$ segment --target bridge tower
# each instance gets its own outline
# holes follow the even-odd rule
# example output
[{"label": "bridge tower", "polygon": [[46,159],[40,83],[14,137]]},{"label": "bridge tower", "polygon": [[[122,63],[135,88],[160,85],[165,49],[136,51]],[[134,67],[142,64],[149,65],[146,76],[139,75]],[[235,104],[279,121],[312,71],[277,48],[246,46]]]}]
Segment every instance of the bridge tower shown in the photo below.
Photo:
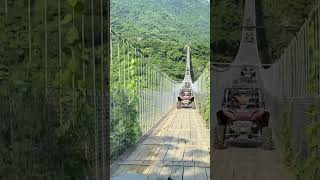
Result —
[{"label": "bridge tower", "polygon": [[242,33],[239,50],[231,66],[232,66],[231,70],[230,75],[232,75],[232,87],[245,87],[262,88],[261,77],[260,79],[259,69],[261,66],[257,42],[256,21],[256,0],[246,0],[245,3],[244,9],[243,24]]},{"label": "bridge tower", "polygon": [[187,50],[187,56],[185,72],[184,79],[179,89],[179,92],[177,104],[177,108],[179,109],[183,106],[187,105],[187,106],[191,105],[193,109],[194,107],[195,109],[194,97],[194,93],[193,84],[191,76],[191,61],[190,48],[187,44],[186,48]]},{"label": "bridge tower", "polygon": [[187,82],[187,85],[189,82],[190,86],[192,84],[191,71],[191,65],[190,67],[191,61],[190,48],[187,44],[186,49],[187,47],[187,56],[186,65],[184,78],[183,82],[184,86]]}]

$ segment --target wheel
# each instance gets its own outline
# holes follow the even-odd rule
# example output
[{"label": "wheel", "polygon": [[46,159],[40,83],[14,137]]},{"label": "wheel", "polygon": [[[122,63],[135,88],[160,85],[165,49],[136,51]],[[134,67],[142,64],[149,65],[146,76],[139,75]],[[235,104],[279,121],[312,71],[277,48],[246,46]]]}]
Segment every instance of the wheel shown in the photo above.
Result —
[{"label": "wheel", "polygon": [[192,109],[196,109],[195,102],[193,100],[192,105]]},{"label": "wheel", "polygon": [[181,101],[177,101],[177,109],[181,109]]},{"label": "wheel", "polygon": [[223,113],[224,112],[220,111],[218,112],[217,113],[217,117],[216,115],[217,119],[217,123],[220,125],[224,125],[223,118]]},{"label": "wheel", "polygon": [[263,127],[262,130],[262,136],[261,134],[262,139],[262,143],[261,148],[264,150],[272,150],[274,145],[273,143],[272,136],[272,129],[269,127]]},{"label": "wheel", "polygon": [[224,149],[226,148],[224,144],[224,139],[225,127],[222,125],[217,125],[214,129],[214,148],[217,149]]}]

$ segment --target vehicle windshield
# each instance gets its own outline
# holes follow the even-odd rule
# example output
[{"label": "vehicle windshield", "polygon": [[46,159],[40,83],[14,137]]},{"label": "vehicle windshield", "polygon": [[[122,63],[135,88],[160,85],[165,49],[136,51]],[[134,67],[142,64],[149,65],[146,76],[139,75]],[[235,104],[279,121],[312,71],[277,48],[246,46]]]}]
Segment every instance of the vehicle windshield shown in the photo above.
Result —
[{"label": "vehicle windshield", "polygon": [[259,95],[258,91],[249,91],[241,90],[237,90],[235,91],[231,91],[229,94],[227,103],[229,107],[234,108],[239,108],[242,106],[243,106],[247,109],[255,108],[259,107],[260,102]]},{"label": "vehicle windshield", "polygon": [[183,96],[191,96],[191,92],[187,90],[184,90],[180,92],[180,95]]}]

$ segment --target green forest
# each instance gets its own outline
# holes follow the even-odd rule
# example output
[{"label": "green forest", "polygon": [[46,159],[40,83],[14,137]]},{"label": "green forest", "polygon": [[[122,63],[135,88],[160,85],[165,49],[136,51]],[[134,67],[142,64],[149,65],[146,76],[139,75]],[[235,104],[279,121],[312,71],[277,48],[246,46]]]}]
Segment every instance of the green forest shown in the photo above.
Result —
[{"label": "green forest", "polygon": [[[307,89],[310,93],[314,93],[318,88],[319,75],[317,73],[319,66],[319,56],[316,32],[319,15],[316,10],[315,15],[310,14],[320,1],[314,0],[260,0],[256,2],[258,46],[260,58],[264,64],[270,64],[278,62],[286,49],[297,35],[309,17],[309,23],[306,23],[303,38],[303,46],[300,47],[305,53],[295,60],[291,58],[294,63],[308,64],[306,59],[312,60],[311,66],[307,66]],[[274,119],[282,123],[281,127],[275,133],[275,138],[277,139],[282,158],[293,174],[299,179],[309,180],[314,179],[319,179],[319,112],[318,99],[315,98],[313,102],[307,105],[299,102],[302,98],[289,97],[291,98],[273,99],[283,106],[289,106],[291,110],[279,113],[282,117]],[[242,13],[244,0],[216,0],[213,7],[211,22],[211,60],[214,62],[232,62],[238,51],[241,33]],[[299,127],[302,128],[302,133],[296,131],[296,125],[303,122],[308,125]],[[298,119],[298,124],[296,121],[297,111],[307,117],[303,119]],[[306,107],[302,109],[293,109],[292,106],[301,106],[302,104]],[[298,142],[294,140],[298,136],[306,136]]]},{"label": "green forest", "polygon": [[[262,63],[267,64],[273,63],[279,58],[283,51],[299,30],[308,17],[310,12],[314,6],[315,0],[260,0],[256,2],[258,44]],[[215,0],[212,6],[211,30],[211,59],[212,62],[232,62],[237,53],[241,36],[242,14],[244,6],[244,0]]]},{"label": "green forest", "polygon": [[[100,1],[65,0],[53,1],[45,0],[41,1],[33,0],[10,0],[2,2],[0,9],[0,117],[1,121],[0,132],[0,179],[85,179],[95,174],[95,163],[99,164],[107,159],[95,153],[95,145],[102,140],[107,143],[107,137],[98,135],[97,126],[106,110],[106,105],[100,106],[105,98],[102,91],[106,81],[105,72],[101,65],[106,62],[106,51],[101,47],[106,47],[106,40],[102,41],[102,24],[107,24],[107,18],[101,17],[106,14],[100,11]],[[105,143],[98,146],[106,152]]]},{"label": "green forest", "polygon": [[[91,177],[100,176],[108,158],[106,143],[109,139],[106,129],[107,104],[106,100],[110,96],[120,105],[127,105],[111,109],[114,118],[110,125],[117,130],[111,132],[114,137],[111,141],[120,143],[121,148],[127,148],[127,144],[133,144],[141,134],[137,121],[137,100],[133,97],[137,92],[131,87],[137,76],[133,70],[137,62],[135,58],[129,59],[127,86],[130,92],[116,91],[117,86],[113,86],[114,94],[105,94],[108,81],[107,55],[106,25],[108,20],[105,12],[101,12],[101,1],[67,0],[7,0],[0,7],[0,117],[1,121],[0,132],[0,179],[55,179],[72,180],[87,179]],[[209,2],[205,0],[132,0],[128,1],[111,0],[111,27],[132,45],[153,64],[174,80],[181,81],[184,74],[186,53],[184,48],[188,43],[191,47],[194,81],[200,76],[209,61],[209,32],[213,36],[211,44],[211,59],[216,62],[231,62],[239,45],[241,19],[243,0],[216,0],[210,17],[210,9]],[[260,0],[258,5],[259,25],[265,27],[259,30],[259,47],[265,63],[275,62],[306,19],[312,7],[314,0]],[[209,17],[216,28],[210,29]],[[208,111],[205,111],[206,121],[208,121]]]},{"label": "green forest", "polygon": [[[166,76],[176,81],[182,81],[184,77],[184,73],[186,64],[186,45],[191,46],[192,66],[192,73],[194,81],[198,79],[209,63],[209,15],[210,9],[209,2],[204,0],[193,0],[189,1],[171,0],[129,0],[131,1],[111,0],[111,14],[110,21],[112,33],[111,88],[112,110],[111,123],[111,155],[112,159],[116,158],[128,148],[134,144],[145,131],[150,129],[161,116],[160,110],[165,108],[160,108],[159,104],[152,99],[162,93],[161,98],[173,98],[169,95],[173,90],[173,86],[178,86],[165,77]],[[208,119],[208,107],[202,107],[204,115]],[[167,110],[173,106],[172,102],[164,102]],[[139,109],[142,103],[144,109]],[[143,90],[142,94],[136,91]],[[148,93],[147,98],[143,92]],[[156,113],[151,114],[156,108]],[[137,67],[137,71],[133,70]],[[143,121],[139,118],[144,118]]]},{"label": "green forest", "polygon": [[158,67],[173,79],[179,81],[183,79],[185,66],[186,52],[184,49],[185,45],[191,45],[191,49],[194,77],[194,81],[198,78],[208,63],[209,61],[209,30],[210,26],[209,22],[210,10],[209,2],[205,0],[190,0],[186,1],[174,0],[133,0],[127,1],[115,0],[111,0],[111,28],[118,33],[135,47],[154,64]]}]

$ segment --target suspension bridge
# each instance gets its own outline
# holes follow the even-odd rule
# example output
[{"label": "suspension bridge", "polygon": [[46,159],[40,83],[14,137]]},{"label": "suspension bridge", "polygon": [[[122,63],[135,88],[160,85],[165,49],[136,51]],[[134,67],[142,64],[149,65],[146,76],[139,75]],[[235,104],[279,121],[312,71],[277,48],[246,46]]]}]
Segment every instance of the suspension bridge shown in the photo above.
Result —
[{"label": "suspension bridge", "polygon": [[[186,61],[185,76],[183,81],[179,83],[171,79],[154,66],[116,33],[111,32],[114,36],[112,43],[115,48],[111,52],[115,53],[113,61],[118,64],[119,68],[116,79],[122,84],[123,91],[128,91],[127,85],[133,77],[134,89],[137,99],[138,123],[142,130],[141,137],[135,146],[114,160],[111,166],[111,177],[115,178],[120,177],[130,179],[134,175],[142,175],[146,178],[151,179],[168,179],[169,176],[173,179],[208,179],[210,175],[209,164],[210,159],[209,150],[210,142],[209,131],[199,112],[204,111],[206,98],[209,94],[205,86],[209,83],[208,68],[205,69],[203,73],[194,84],[192,83],[190,62],[191,60],[190,51],[190,47],[186,45]],[[178,100],[179,92],[181,88],[192,88],[192,92],[196,99],[197,109],[187,108],[177,109],[176,106]],[[124,64],[130,62],[135,62],[135,76],[129,76],[130,64]],[[125,52],[127,54],[121,57],[121,52]],[[120,68],[121,62],[124,62]]]},{"label": "suspension bridge", "polygon": [[[275,64],[270,64],[267,69],[261,63],[258,49],[256,31],[256,0],[245,0],[242,35],[238,53],[233,62],[226,67],[215,65],[211,67],[212,76],[211,77],[211,130],[215,133],[215,129],[218,125],[218,111],[222,109],[222,100],[224,97],[224,90],[227,88],[236,88],[239,82],[239,78],[243,72],[243,67],[250,67],[254,69],[256,77],[256,82],[249,88],[261,88],[265,97],[266,108],[270,113],[269,126],[272,130],[274,146],[273,150],[266,151],[260,148],[251,148],[232,146],[226,149],[220,150],[214,150],[211,159],[213,165],[212,179],[227,180],[238,180],[242,179],[251,180],[261,179],[265,180],[272,179],[281,179],[285,180],[298,179],[319,179],[319,173],[310,167],[304,168],[302,164],[308,162],[314,151],[308,144],[306,130],[312,126],[319,116],[316,112],[316,110],[312,110],[313,115],[307,116],[309,107],[316,107],[319,103],[319,57],[314,54],[319,51],[319,5],[314,9],[305,23],[290,44],[284,51],[281,57]],[[293,174],[292,167],[297,167],[302,174]],[[241,84],[240,87],[246,87],[247,85]],[[213,150],[214,141],[210,146]],[[298,157],[300,160],[291,160]],[[314,133],[319,131],[314,129]],[[320,137],[315,135],[316,139]]]},{"label": "suspension bridge", "polygon": [[[166,179],[170,177],[174,179],[205,179],[236,180],[277,179],[292,180],[304,177],[308,172],[308,176],[316,179],[320,176],[315,168],[306,168],[301,164],[311,162],[310,157],[314,158],[316,153],[308,144],[307,136],[317,139],[315,127],[309,135],[305,131],[314,127],[317,121],[318,114],[315,110],[319,104],[319,60],[316,55],[319,49],[319,40],[314,37],[319,37],[319,5],[311,12],[309,18],[284,52],[280,59],[274,64],[269,64],[267,68],[260,60],[257,42],[256,28],[256,9],[255,0],[245,0],[243,26],[241,41],[238,53],[234,61],[225,68],[221,68],[213,63],[210,67],[211,75],[211,84],[210,89],[211,95],[210,126],[213,136],[217,125],[217,113],[222,107],[222,101],[225,89],[234,87],[244,67],[252,66],[256,74],[256,82],[253,87],[262,89],[266,107],[270,113],[269,124],[272,134],[274,145],[273,150],[265,150],[258,148],[235,147],[235,146],[220,150],[214,148],[214,138],[209,138],[209,130],[205,128],[197,109],[174,109],[178,90],[182,87],[149,64],[144,65],[151,68],[150,72],[157,71],[158,75],[170,81],[166,93],[162,90],[152,88],[150,84],[138,90],[138,96],[142,103],[139,109],[139,122],[145,129],[142,137],[135,147],[126,154],[114,162],[112,166],[112,177],[123,176],[130,174],[139,174],[148,179]],[[208,81],[203,74],[192,86],[197,90],[196,102],[202,105],[207,94],[204,81]],[[160,93],[167,104],[165,110],[150,122],[147,115],[160,105],[151,99]],[[184,80],[188,79],[188,60]],[[292,167],[296,167],[301,174],[294,173]],[[209,172],[210,162],[213,162],[212,166],[213,172]],[[145,61],[139,60],[143,68]],[[131,52],[135,52],[133,46]],[[212,149],[211,157],[209,149]],[[289,157],[296,160],[288,160]],[[140,56],[135,53],[134,57]],[[143,73],[138,70],[139,74]]]},{"label": "suspension bridge", "polygon": [[[196,103],[196,109],[189,108],[175,109],[179,90],[183,84],[173,80],[156,67],[133,46],[115,32],[103,27],[107,12],[103,0],[97,1],[9,1],[5,0],[0,9],[2,37],[0,77],[1,85],[0,91],[1,147],[1,179],[107,179],[109,170],[108,163],[112,159],[111,173],[112,177],[130,174],[139,174],[151,179],[208,179],[231,180],[244,179],[248,180],[265,179],[320,179],[319,170],[319,151],[320,61],[319,57],[320,45],[320,7],[316,5],[299,31],[277,61],[266,68],[260,62],[255,29],[255,0],[246,0],[241,43],[238,54],[233,63],[226,68],[222,68],[213,64],[205,68],[201,76],[192,84]],[[256,148],[230,147],[221,151],[213,148],[213,139],[203,121],[208,104],[208,98],[211,93],[210,102],[210,127],[212,135],[217,124],[216,114],[221,108],[224,89],[232,87],[234,79],[240,73],[239,66],[248,65],[255,67],[258,81],[257,86],[263,90],[267,107],[270,113],[270,126],[272,130],[275,150],[267,151]],[[109,56],[111,60],[110,78],[104,75],[110,72],[104,68],[109,62]],[[190,69],[190,50],[188,50],[186,70]],[[106,83],[110,81],[111,92],[107,91]],[[185,71],[185,80],[192,81]],[[107,49],[110,37],[110,55]],[[110,99],[110,113],[107,107]],[[209,82],[209,71],[212,75]],[[108,118],[112,114],[110,124]],[[107,143],[110,138],[110,148]]]}]

